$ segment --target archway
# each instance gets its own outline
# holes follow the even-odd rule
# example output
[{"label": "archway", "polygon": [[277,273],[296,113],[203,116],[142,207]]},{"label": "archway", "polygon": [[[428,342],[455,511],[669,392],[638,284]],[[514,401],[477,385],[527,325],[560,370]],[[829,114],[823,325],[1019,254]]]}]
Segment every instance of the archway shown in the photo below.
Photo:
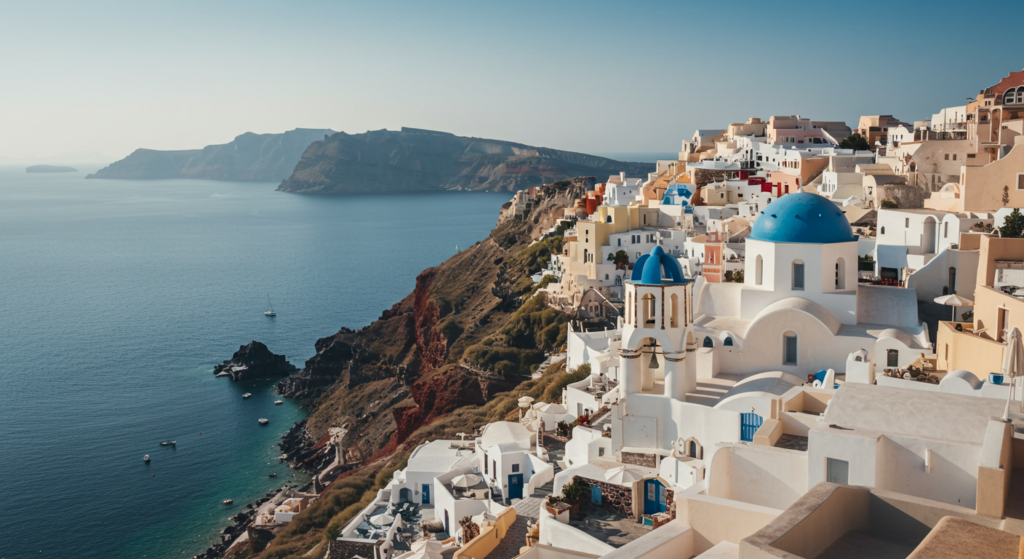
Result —
[{"label": "archway", "polygon": [[643,318],[642,327],[654,327],[656,320],[655,297],[651,294],[646,294],[642,297],[641,304]]}]

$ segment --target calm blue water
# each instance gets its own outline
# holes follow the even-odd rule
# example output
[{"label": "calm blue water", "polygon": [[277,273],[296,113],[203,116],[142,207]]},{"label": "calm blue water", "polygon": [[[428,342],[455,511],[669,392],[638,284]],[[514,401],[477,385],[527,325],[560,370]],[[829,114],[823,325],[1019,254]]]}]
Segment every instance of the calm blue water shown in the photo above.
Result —
[{"label": "calm blue water", "polygon": [[[292,401],[274,407],[273,382],[234,383],[211,375],[212,367],[251,340],[261,341],[299,366],[315,353],[314,342],[344,326],[361,328],[412,290],[416,274],[488,235],[508,194],[487,193],[317,198],[274,192],[276,184],[203,181],[85,181],[84,174],[25,174],[23,168],[0,167],[0,469],[6,513],[0,533],[0,558],[47,557],[109,558],[188,557],[205,549],[232,514],[292,476],[287,467],[277,463],[279,436],[305,413]],[[263,317],[268,293],[278,314],[276,320]],[[177,449],[160,448],[163,439],[177,439]],[[271,420],[268,427],[258,426],[260,416]],[[234,507],[219,503],[234,498]]]}]

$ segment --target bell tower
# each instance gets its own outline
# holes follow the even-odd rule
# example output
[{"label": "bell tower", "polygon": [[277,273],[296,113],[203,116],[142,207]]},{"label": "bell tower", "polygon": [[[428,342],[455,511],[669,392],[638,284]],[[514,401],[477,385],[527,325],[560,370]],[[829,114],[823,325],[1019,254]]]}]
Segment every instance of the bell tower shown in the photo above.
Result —
[{"label": "bell tower", "polygon": [[664,252],[660,246],[656,246],[650,253],[639,258],[625,284],[625,314],[623,322],[623,337],[620,349],[620,388],[622,396],[633,394],[658,394],[681,400],[685,400],[685,394],[696,389],[695,375],[687,373],[685,335],[692,327],[692,283],[684,278],[678,261]]}]

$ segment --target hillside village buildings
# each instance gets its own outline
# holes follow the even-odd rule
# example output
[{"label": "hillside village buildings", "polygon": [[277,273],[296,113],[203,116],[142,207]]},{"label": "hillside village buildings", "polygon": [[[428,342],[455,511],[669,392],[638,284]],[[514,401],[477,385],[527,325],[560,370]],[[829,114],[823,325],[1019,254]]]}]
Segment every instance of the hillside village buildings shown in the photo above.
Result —
[{"label": "hillside village buildings", "polygon": [[[696,132],[683,142],[677,161],[659,161],[655,174],[639,178],[616,175],[594,184],[550,234],[562,233],[562,249],[535,278],[550,305],[575,314],[564,352],[566,370],[588,372],[549,403],[520,397],[520,420],[487,424],[465,440],[424,442],[376,499],[327,546],[327,557],[349,557],[358,546],[376,559],[420,558],[428,544],[456,559],[799,558],[892,557],[1024,557],[1024,240],[999,233],[1014,208],[1024,208],[1024,72],[1014,72],[964,105],[940,109],[928,119],[908,124],[890,115],[863,116],[856,127],[797,116],[773,116]],[[839,145],[855,130],[868,141],[871,151],[855,151]],[[532,195],[519,193],[512,209],[528,213]]]}]

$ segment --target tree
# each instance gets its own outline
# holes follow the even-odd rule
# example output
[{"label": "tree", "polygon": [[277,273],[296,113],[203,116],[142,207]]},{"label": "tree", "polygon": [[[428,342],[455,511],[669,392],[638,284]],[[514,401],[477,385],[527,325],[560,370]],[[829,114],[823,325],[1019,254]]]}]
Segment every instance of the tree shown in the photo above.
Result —
[{"label": "tree", "polygon": [[841,141],[839,147],[844,149],[863,150],[870,150],[871,148],[867,140],[857,132],[854,133]]},{"label": "tree", "polygon": [[1024,237],[1024,215],[1021,214],[1020,209],[1015,208],[1005,219],[1003,226],[999,227],[1000,237],[1007,238],[1020,238]]},{"label": "tree", "polygon": [[615,265],[616,269],[625,270],[629,267],[629,257],[627,253],[622,250],[618,250],[610,259]]},{"label": "tree", "polygon": [[883,199],[880,204],[881,209],[898,209],[900,205],[896,201],[888,199]]},{"label": "tree", "polygon": [[1009,197],[1009,190],[1008,186],[1004,185],[1003,192],[1001,199],[1001,202],[1004,207],[1008,206],[1010,198]]}]

